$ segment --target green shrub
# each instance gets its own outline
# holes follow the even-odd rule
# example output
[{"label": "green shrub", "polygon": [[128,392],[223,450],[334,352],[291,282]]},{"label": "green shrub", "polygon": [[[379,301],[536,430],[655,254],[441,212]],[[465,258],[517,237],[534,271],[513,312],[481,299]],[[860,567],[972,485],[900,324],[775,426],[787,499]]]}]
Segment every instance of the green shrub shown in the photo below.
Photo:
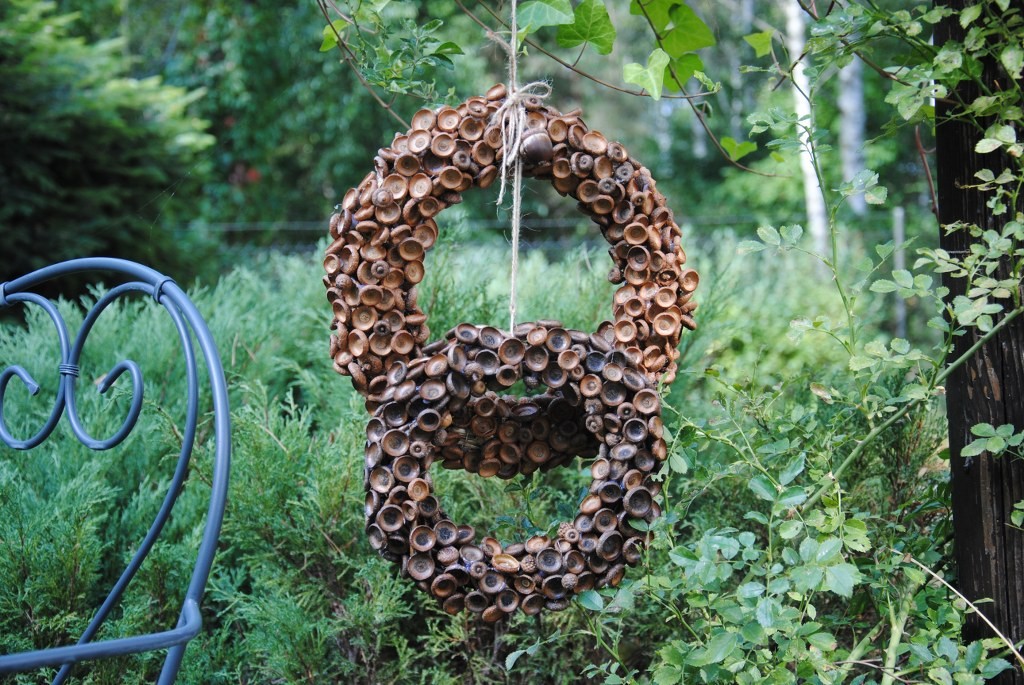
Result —
[{"label": "green shrub", "polygon": [[205,166],[198,153],[212,143],[203,122],[189,115],[188,108],[202,93],[164,85],[159,78],[127,78],[129,64],[118,39],[89,44],[71,34],[76,15],[56,15],[53,3],[36,0],[12,0],[0,6],[0,138],[0,217],[5,254],[0,270],[0,282],[65,258],[88,256],[118,256],[141,261],[181,276],[195,275],[211,252],[209,241],[199,235],[171,236],[162,229],[173,219],[187,217],[190,207],[187,200],[204,178]]}]

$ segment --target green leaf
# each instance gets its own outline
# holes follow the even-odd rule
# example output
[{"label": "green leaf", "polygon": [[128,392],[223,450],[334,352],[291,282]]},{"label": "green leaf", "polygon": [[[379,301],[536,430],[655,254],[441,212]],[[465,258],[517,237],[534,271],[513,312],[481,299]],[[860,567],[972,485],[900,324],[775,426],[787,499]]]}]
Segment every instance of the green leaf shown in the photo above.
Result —
[{"label": "green leaf", "polygon": [[738,634],[731,632],[723,632],[716,635],[711,639],[706,648],[707,652],[706,655],[707,663],[718,663],[725,660],[736,648],[738,643]]},{"label": "green leaf", "polygon": [[678,2],[678,0],[641,0],[631,0],[630,7],[630,14],[648,17],[655,30],[661,32],[668,24],[671,20],[670,11]]},{"label": "green leaf", "polygon": [[960,12],[959,22],[962,27],[966,28],[977,19],[981,12],[983,4],[978,2],[977,4],[969,5]]},{"label": "green leaf", "polygon": [[868,204],[877,205],[884,204],[887,197],[887,187],[879,185],[874,185],[874,186],[867,188],[864,193],[864,199]]},{"label": "green leaf", "polygon": [[610,19],[606,8],[601,0],[584,0],[575,9],[573,23],[559,26],[556,37],[559,46],[569,48],[586,43],[591,44],[599,54],[606,55],[611,53],[616,35],[616,30]]},{"label": "green leaf", "polygon": [[604,599],[599,593],[594,590],[587,590],[579,595],[580,604],[585,608],[595,611],[601,611],[604,607]]},{"label": "green leaf", "polygon": [[829,652],[835,650],[837,646],[836,638],[830,633],[826,632],[819,632],[808,636],[807,640],[810,645],[824,652]]},{"label": "green leaf", "polygon": [[526,654],[527,650],[523,649],[514,651],[508,654],[505,661],[505,667],[507,671],[511,670],[516,662],[522,655]]},{"label": "green leaf", "polygon": [[800,453],[791,458],[779,475],[779,482],[783,485],[787,485],[791,482],[804,470],[806,459],[804,453]]},{"label": "green leaf", "polygon": [[984,679],[987,680],[991,679],[1003,672],[1012,668],[1012,665],[1007,661],[1001,658],[994,658],[985,662],[981,669],[981,674]]},{"label": "green leaf", "polygon": [[696,54],[688,53],[676,58],[672,58],[666,68],[665,80],[667,88],[674,91],[680,90],[682,84],[695,75],[700,73],[704,66],[703,62]]},{"label": "green leaf", "polygon": [[766,249],[766,245],[760,241],[748,240],[744,240],[739,243],[737,247],[737,251],[739,254],[743,254],[762,251],[762,250]]},{"label": "green leaf", "polygon": [[776,489],[764,475],[759,475],[748,481],[748,486],[753,493],[762,500],[773,502],[777,495]]},{"label": "green leaf", "polygon": [[520,28],[525,28],[529,31],[535,31],[543,27],[573,23],[574,15],[570,0],[530,0],[517,9],[517,23]]},{"label": "green leaf", "polygon": [[678,57],[686,53],[713,46],[717,43],[713,34],[705,22],[688,6],[684,4],[680,4],[670,10],[673,27],[662,39],[665,50],[671,57]]},{"label": "green leaf", "polygon": [[997,433],[996,428],[989,423],[984,422],[973,425],[970,430],[972,434],[978,437],[994,437]]},{"label": "green leaf", "polygon": [[330,50],[338,45],[338,34],[342,33],[350,23],[342,19],[338,19],[323,28],[323,41],[319,49],[320,52],[325,52]]},{"label": "green leaf", "polygon": [[774,30],[767,30],[761,32],[749,34],[743,37],[743,40],[749,44],[755,51],[755,55],[759,58],[767,55],[771,52],[772,38],[774,34]]},{"label": "green leaf", "polygon": [[649,93],[653,100],[660,100],[666,66],[670,60],[668,53],[657,47],[649,56],[646,68],[636,63],[629,63],[624,66],[624,81],[637,85]]},{"label": "green leaf", "polygon": [[820,543],[815,555],[815,562],[821,564],[826,564],[839,555],[842,548],[842,542],[838,538],[830,536]]},{"label": "green leaf", "polygon": [[736,161],[749,154],[757,150],[757,144],[752,142],[746,141],[739,143],[734,139],[730,137],[722,137],[719,141],[731,160]]},{"label": "green leaf", "polygon": [[879,293],[895,292],[899,287],[893,282],[886,279],[880,279],[873,282],[870,288],[871,291]]},{"label": "green leaf", "polygon": [[1000,55],[999,59],[1011,78],[1018,79],[1021,77],[1021,72],[1024,67],[1024,49],[1019,45],[1011,44],[1004,48]]},{"label": "green leaf", "polygon": [[826,589],[842,597],[851,597],[853,588],[861,579],[860,573],[854,565],[849,563],[842,563],[825,568],[825,578],[824,585]]},{"label": "green leaf", "polygon": [[802,522],[796,519],[791,519],[783,522],[779,528],[779,533],[783,540],[790,540],[797,536],[803,528]]},{"label": "green leaf", "polygon": [[1000,148],[1002,144],[1000,141],[992,138],[986,138],[979,140],[975,147],[975,152],[982,154],[991,152]]},{"label": "green leaf", "polygon": [[781,227],[781,234],[784,242],[791,245],[794,245],[799,242],[803,232],[802,226],[798,224],[788,224]]},{"label": "green leaf", "polygon": [[764,225],[757,228],[757,233],[763,242],[769,245],[778,246],[781,244],[781,237],[777,230],[771,226]]}]

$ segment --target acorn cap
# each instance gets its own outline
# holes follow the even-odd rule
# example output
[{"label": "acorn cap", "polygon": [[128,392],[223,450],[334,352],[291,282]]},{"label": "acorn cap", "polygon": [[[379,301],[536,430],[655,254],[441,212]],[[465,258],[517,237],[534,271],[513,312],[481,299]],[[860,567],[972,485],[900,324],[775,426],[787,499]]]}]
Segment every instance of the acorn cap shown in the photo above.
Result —
[{"label": "acorn cap", "polygon": [[495,606],[501,611],[505,613],[511,613],[519,606],[519,595],[514,589],[506,588],[499,593],[495,600]]},{"label": "acorn cap", "polygon": [[551,575],[544,579],[541,586],[541,592],[548,600],[558,600],[564,598],[567,592],[562,581],[562,575]]},{"label": "acorn cap", "polygon": [[512,555],[505,553],[494,554],[491,564],[499,572],[507,574],[515,574],[519,572],[520,568],[520,562]]},{"label": "acorn cap", "polygon": [[579,385],[580,391],[583,396],[588,398],[595,397],[601,394],[603,385],[602,381],[597,375],[591,374],[587,374],[580,380]]},{"label": "acorn cap", "polygon": [[536,556],[536,565],[538,570],[546,574],[553,574],[559,572],[562,568],[563,564],[562,555],[552,547],[548,547],[541,550]]},{"label": "acorn cap", "polygon": [[524,359],[526,348],[523,342],[516,338],[507,338],[501,342],[497,350],[498,357],[504,364],[513,365],[517,365]]},{"label": "acorn cap", "polygon": [[430,485],[424,478],[416,478],[410,481],[406,487],[410,498],[415,501],[420,502],[426,499],[430,494]]},{"label": "acorn cap", "polygon": [[430,587],[431,594],[440,599],[443,599],[452,595],[458,587],[456,580],[451,574],[443,573],[435,577]]},{"label": "acorn cap", "polygon": [[442,418],[439,412],[433,409],[427,408],[419,412],[416,418],[416,426],[422,430],[433,433],[440,428],[442,422]]},{"label": "acorn cap", "polygon": [[598,494],[604,504],[613,504],[621,500],[623,496],[621,486],[617,483],[613,481],[606,481],[598,488]]},{"label": "acorn cap", "polygon": [[420,387],[419,392],[420,397],[429,402],[436,402],[447,396],[447,389],[444,381],[436,378],[427,379]]},{"label": "acorn cap", "polygon": [[484,553],[478,546],[470,544],[463,544],[460,548],[460,557],[464,563],[470,564],[477,561],[483,561],[484,557]]},{"label": "acorn cap", "polygon": [[368,484],[373,491],[384,494],[390,491],[394,485],[395,480],[390,470],[385,467],[379,466],[371,471],[368,477]]},{"label": "acorn cap", "polygon": [[488,594],[496,594],[502,591],[506,588],[506,582],[505,577],[502,573],[491,570],[486,572],[480,580],[479,586],[482,591]]},{"label": "acorn cap", "polygon": [[[457,528],[455,524],[449,520],[445,519],[436,523],[433,529],[437,540],[437,544],[446,547],[454,544],[457,538]],[[451,562],[447,560],[446,565]]]},{"label": "acorn cap", "polygon": [[617,519],[615,514],[610,508],[602,508],[593,515],[594,521],[594,528],[599,532],[604,532],[615,529],[617,525]]},{"label": "acorn cap", "polygon": [[409,543],[412,548],[419,552],[426,552],[433,548],[437,540],[434,530],[430,526],[421,525],[414,528],[410,534],[409,539]]},{"label": "acorn cap", "polygon": [[465,606],[471,613],[481,613],[490,605],[490,601],[486,595],[479,591],[472,591],[465,596]]},{"label": "acorn cap", "polygon": [[643,518],[652,510],[653,498],[651,493],[647,488],[641,487],[637,487],[628,490],[623,499],[623,508],[631,515],[636,518]]},{"label": "acorn cap", "polygon": [[376,517],[376,522],[380,529],[386,533],[397,531],[405,524],[405,516],[400,506],[389,504],[381,508]]},{"label": "acorn cap", "polygon": [[461,122],[462,118],[458,111],[448,106],[440,108],[436,114],[436,124],[437,128],[443,131],[450,132],[457,130]]},{"label": "acorn cap", "polygon": [[543,594],[536,593],[526,595],[521,601],[520,606],[525,615],[536,615],[545,607],[545,598]]},{"label": "acorn cap", "polygon": [[392,465],[392,471],[396,479],[401,482],[407,483],[414,479],[418,476],[420,471],[419,462],[411,456],[406,455],[395,460]]},{"label": "acorn cap", "polygon": [[637,392],[633,398],[632,403],[641,414],[646,415],[654,414],[660,411],[660,399],[657,393],[650,389],[645,388]]},{"label": "acorn cap", "polygon": [[400,155],[395,161],[394,168],[402,176],[410,177],[420,171],[420,159],[414,154],[408,152]]},{"label": "acorn cap", "polygon": [[367,526],[366,531],[369,542],[372,548],[376,550],[380,550],[386,546],[386,535],[376,523]]},{"label": "acorn cap", "polygon": [[535,587],[535,580],[531,575],[523,574],[519,574],[514,579],[513,584],[515,591],[522,595],[528,595],[534,591]]},{"label": "acorn cap", "polygon": [[442,607],[445,612],[450,615],[456,615],[462,612],[465,608],[465,597],[462,593],[457,593],[446,598],[443,603]]}]

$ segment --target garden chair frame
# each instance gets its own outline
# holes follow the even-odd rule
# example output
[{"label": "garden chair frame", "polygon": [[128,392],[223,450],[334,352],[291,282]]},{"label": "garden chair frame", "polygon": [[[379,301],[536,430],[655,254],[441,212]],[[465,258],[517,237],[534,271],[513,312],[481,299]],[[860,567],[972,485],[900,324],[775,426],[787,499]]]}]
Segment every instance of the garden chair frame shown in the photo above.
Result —
[{"label": "garden chair frame", "polygon": [[[172,683],[176,679],[186,644],[202,630],[200,603],[216,551],[226,504],[231,454],[229,401],[223,368],[214,340],[201,314],[183,290],[169,277],[138,263],[112,258],[85,258],[51,265],[0,285],[0,311],[20,302],[38,306],[46,312],[56,329],[60,344],[59,387],[53,409],[42,427],[29,439],[19,439],[10,433],[4,420],[3,401],[9,382],[16,376],[34,396],[40,387],[23,367],[8,363],[0,372],[0,436],[7,445],[17,450],[28,450],[46,441],[66,411],[71,428],[78,440],[93,450],[107,450],[121,443],[131,433],[142,410],[143,378],[139,366],[132,360],[119,361],[106,375],[98,390],[104,393],[126,372],[133,386],[130,410],[119,430],[107,439],[96,439],[89,435],[79,419],[75,400],[80,358],[87,338],[99,316],[110,304],[129,291],[147,293],[164,308],[175,326],[185,361],[188,393],[184,437],[170,486],[147,534],[76,644],[0,656],[0,675],[60,666],[52,683],[64,683],[76,662],[168,649],[158,683]],[[194,344],[198,346],[206,367],[212,401],[215,448],[210,497],[203,534],[189,583],[175,627],[145,634],[93,642],[95,636],[154,545],[170,515],[187,475],[198,424],[200,397],[199,369]],[[92,274],[113,273],[131,279],[104,292],[89,310],[73,339],[54,302],[32,291],[45,282],[75,274]]]}]

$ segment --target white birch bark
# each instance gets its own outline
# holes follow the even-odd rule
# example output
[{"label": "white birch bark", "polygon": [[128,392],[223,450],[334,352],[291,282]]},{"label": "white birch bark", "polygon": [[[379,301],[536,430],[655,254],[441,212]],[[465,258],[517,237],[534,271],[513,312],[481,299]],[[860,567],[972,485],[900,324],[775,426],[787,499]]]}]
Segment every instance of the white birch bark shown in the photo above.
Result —
[{"label": "white birch bark", "polygon": [[[795,61],[792,72],[794,103],[794,110],[797,116],[813,123],[811,104],[809,100],[810,86],[801,58],[804,52],[805,40],[805,18],[796,0],[791,0],[783,4],[786,14],[786,43],[790,59]],[[800,165],[803,182],[807,220],[806,228],[811,236],[814,250],[823,255],[829,255],[829,242],[827,215],[823,198],[810,155],[803,149],[800,154]],[[802,146],[806,149],[809,135],[801,129],[799,136]]]},{"label": "white birch bark", "polygon": [[[865,168],[863,151],[866,120],[863,90],[863,64],[856,58],[850,63],[839,72],[839,92],[837,103],[840,115],[839,147],[843,179],[849,181]],[[847,199],[848,205],[855,214],[861,216],[866,212],[867,204],[863,194],[854,194]]]}]

